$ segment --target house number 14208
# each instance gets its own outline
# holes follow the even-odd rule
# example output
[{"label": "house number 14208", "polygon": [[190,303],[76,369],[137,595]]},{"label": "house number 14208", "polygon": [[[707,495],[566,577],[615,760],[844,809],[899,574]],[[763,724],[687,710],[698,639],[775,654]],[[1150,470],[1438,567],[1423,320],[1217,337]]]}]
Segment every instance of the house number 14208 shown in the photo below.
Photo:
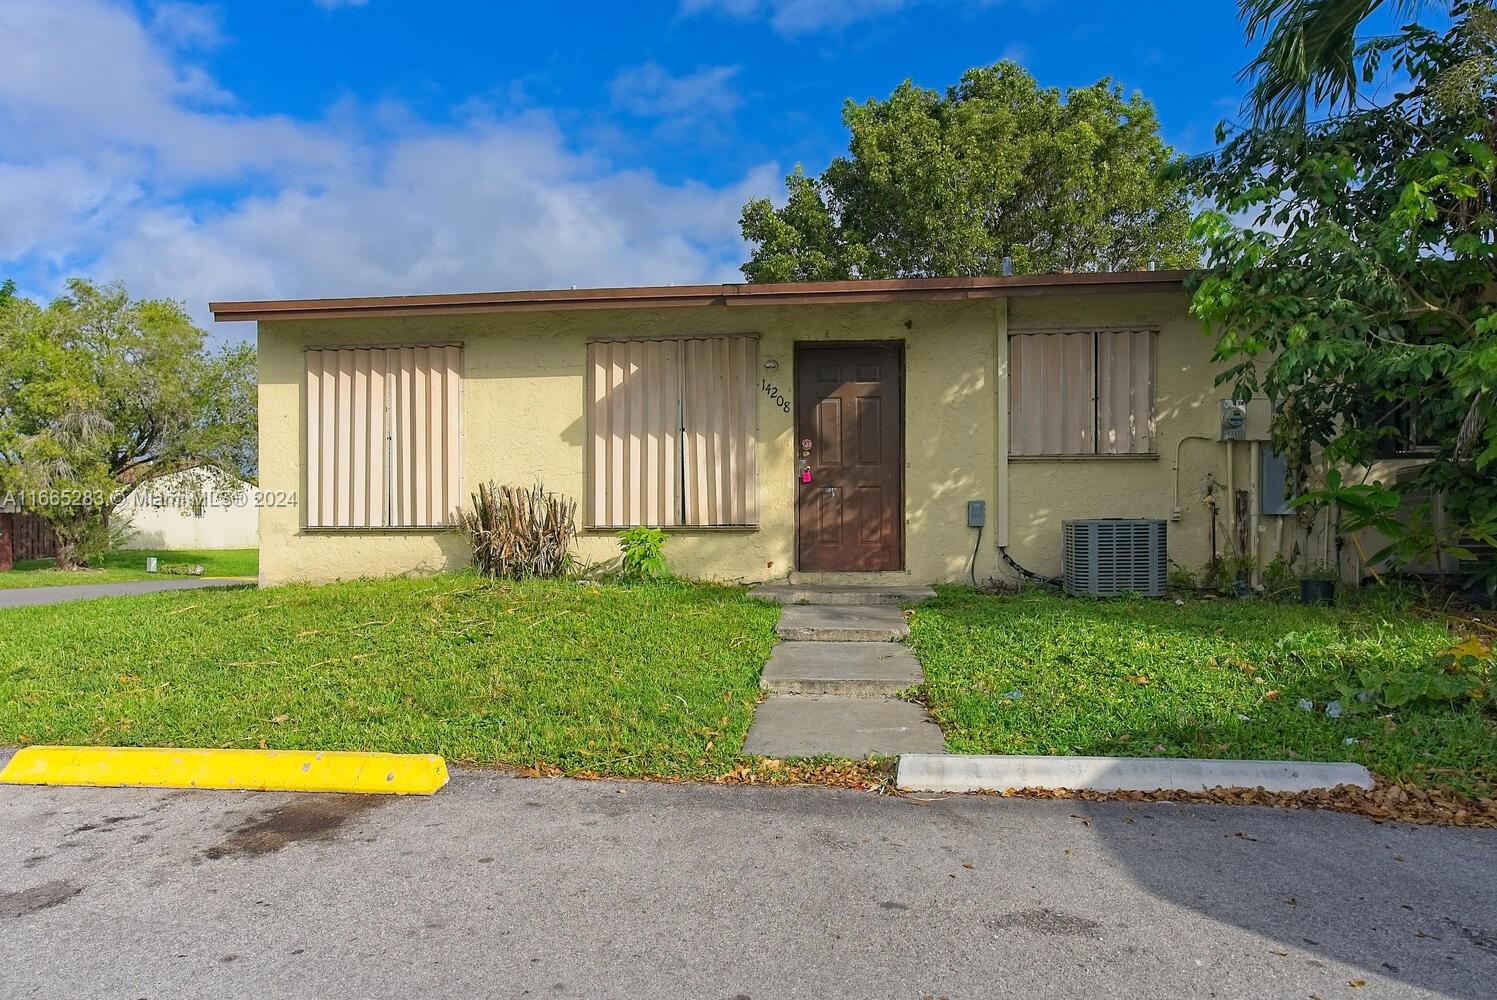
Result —
[{"label": "house number 14208", "polygon": [[791,412],[791,404],[781,393],[777,387],[766,380],[761,380],[761,389],[786,413]]}]

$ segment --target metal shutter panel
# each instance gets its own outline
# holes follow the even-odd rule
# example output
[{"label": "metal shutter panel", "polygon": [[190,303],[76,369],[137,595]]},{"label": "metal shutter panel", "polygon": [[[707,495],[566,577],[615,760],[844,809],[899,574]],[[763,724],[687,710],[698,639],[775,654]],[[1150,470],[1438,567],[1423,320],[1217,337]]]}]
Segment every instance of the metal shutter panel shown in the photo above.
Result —
[{"label": "metal shutter panel", "polygon": [[587,524],[600,527],[680,525],[681,465],[679,453],[681,413],[680,341],[597,341],[588,345],[589,424]]},{"label": "metal shutter panel", "polygon": [[1011,456],[1094,454],[1095,375],[1093,334],[1089,332],[1011,334],[1010,339],[1010,452]]},{"label": "metal shutter panel", "polygon": [[451,524],[461,500],[461,348],[454,346],[390,348],[314,348],[306,351],[306,524],[314,528],[356,528],[444,526]]},{"label": "metal shutter panel", "polygon": [[758,339],[742,335],[685,341],[683,409],[684,500],[685,524],[709,526],[751,525],[757,522],[756,464],[757,460],[757,398]]},{"label": "metal shutter panel", "polygon": [[1155,448],[1155,332],[1146,330],[1132,331],[1106,331],[1097,333],[1098,400],[1097,405],[1097,452],[1105,454],[1152,454]]}]

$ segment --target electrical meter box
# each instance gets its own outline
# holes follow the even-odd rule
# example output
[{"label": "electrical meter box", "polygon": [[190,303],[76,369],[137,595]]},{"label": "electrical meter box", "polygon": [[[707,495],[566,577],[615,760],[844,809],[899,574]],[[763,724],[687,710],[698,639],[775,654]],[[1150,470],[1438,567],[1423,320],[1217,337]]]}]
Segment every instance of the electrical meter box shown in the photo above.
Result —
[{"label": "electrical meter box", "polygon": [[1271,437],[1272,407],[1269,400],[1263,396],[1243,402],[1227,399],[1219,400],[1220,423],[1217,441],[1268,441]]}]

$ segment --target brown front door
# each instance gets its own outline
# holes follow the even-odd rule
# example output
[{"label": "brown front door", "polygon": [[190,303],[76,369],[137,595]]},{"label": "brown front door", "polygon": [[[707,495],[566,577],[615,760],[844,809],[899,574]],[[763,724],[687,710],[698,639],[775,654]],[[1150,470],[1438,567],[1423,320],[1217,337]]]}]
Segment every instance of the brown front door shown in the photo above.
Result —
[{"label": "brown front door", "polygon": [[798,567],[804,571],[873,571],[903,568],[903,432],[902,349],[897,343],[841,346],[799,346],[796,352],[796,425],[798,512]]}]

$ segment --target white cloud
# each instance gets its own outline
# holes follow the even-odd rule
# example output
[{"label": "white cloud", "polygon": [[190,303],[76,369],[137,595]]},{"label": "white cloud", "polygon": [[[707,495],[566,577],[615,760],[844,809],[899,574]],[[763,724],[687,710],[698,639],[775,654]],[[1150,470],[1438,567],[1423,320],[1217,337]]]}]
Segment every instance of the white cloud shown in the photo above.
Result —
[{"label": "white cloud", "polygon": [[244,116],[202,111],[202,105],[223,105],[230,97],[201,69],[175,60],[172,53],[151,37],[131,10],[105,0],[14,0],[0,6],[0,36],[6,39],[8,65],[0,77],[0,159],[15,161],[62,154],[88,159],[130,151],[148,158],[157,177],[179,180],[219,180],[259,170],[295,168],[309,170],[337,167],[345,153],[338,142],[284,116]]},{"label": "white cloud", "polygon": [[681,13],[690,15],[714,10],[738,18],[766,18],[776,31],[789,36],[824,29],[844,27],[855,22],[894,12],[911,5],[919,0],[681,0]]},{"label": "white cloud", "polygon": [[633,114],[646,117],[676,117],[697,118],[730,113],[740,105],[741,97],[731,84],[739,69],[734,66],[711,66],[680,76],[674,76],[654,62],[622,70],[611,83],[611,94],[616,104]]},{"label": "white cloud", "polygon": [[1013,42],[1004,47],[999,56],[999,60],[1023,64],[1027,62],[1030,56],[1030,49],[1022,43]]},{"label": "white cloud", "polygon": [[171,204],[144,211],[98,262],[99,272],[123,277],[131,287],[202,288],[213,298],[340,295],[730,280],[742,252],[735,218],[744,200],[775,185],[778,169],[766,165],[728,188],[664,184],[646,172],[611,172],[567,149],[560,134],[542,118],[473,124],[463,132],[408,138],[395,145],[377,171],[343,176],[318,189],[289,188],[201,218]]},{"label": "white cloud", "polygon": [[151,33],[171,45],[183,48],[214,48],[224,41],[220,26],[218,13],[215,9],[197,4],[172,0],[156,4],[153,8],[150,25]]},{"label": "white cloud", "polygon": [[[114,0],[10,0],[0,5],[0,32],[12,57],[0,83],[0,269],[37,294],[50,294],[71,274],[124,279],[134,294],[181,297],[203,322],[210,299],[308,296],[733,280],[744,253],[735,219],[745,199],[778,187],[779,166],[767,163],[722,186],[664,182],[648,171],[621,169],[573,143],[546,114],[507,115],[474,103],[458,123],[432,126],[397,108],[340,102],[319,122],[248,113],[184,49]],[[681,78],[651,71],[620,85],[620,102],[642,114],[672,115],[697,106],[731,109],[730,71],[710,68]]]},{"label": "white cloud", "polygon": [[[678,10],[684,17],[714,11],[734,18],[767,20],[777,33],[790,37],[821,31],[845,28],[853,24],[889,15],[926,3],[941,3],[958,8],[988,7],[1004,0],[680,0]],[[1021,0],[1025,6],[1033,10],[1042,10],[1052,6],[1055,0]]]}]

